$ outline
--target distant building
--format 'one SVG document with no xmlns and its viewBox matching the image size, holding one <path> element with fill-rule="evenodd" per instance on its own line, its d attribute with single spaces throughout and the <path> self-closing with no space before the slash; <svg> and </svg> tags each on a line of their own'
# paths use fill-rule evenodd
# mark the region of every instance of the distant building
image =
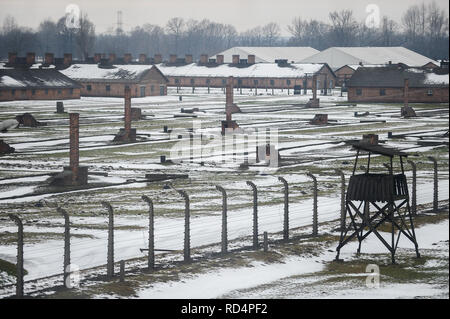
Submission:
<svg viewBox="0 0 450 319">
<path fill-rule="evenodd" d="M 223 56 L 223 63 L 233 63 L 233 56 L 238 57 L 238 59 L 247 59 L 248 56 L 254 56 L 254 63 L 273 63 L 277 60 L 286 60 L 290 63 L 298 63 L 304 59 L 317 53 L 320 51 L 310 47 L 233 47 L 217 54 L 211 58 L 215 59 L 219 56 Z"/>
<path fill-rule="evenodd" d="M 179 59 L 172 55 L 168 62 L 156 65 L 169 80 L 168 85 L 174 87 L 201 87 L 224 88 L 228 77 L 234 77 L 234 87 L 238 88 L 265 89 L 297 89 L 312 88 L 312 76 L 317 75 L 318 89 L 331 89 L 335 87 L 336 81 L 336 77 L 333 71 L 325 64 L 306 64 L 290 63 L 286 60 L 279 60 L 275 63 L 255 63 L 252 58 L 243 60 L 237 58 L 231 63 L 225 63 L 220 59 L 208 59 L 206 55 L 203 55 L 198 63 L 192 63 L 191 58 Z"/>
<path fill-rule="evenodd" d="M 83 87 L 81 91 L 82 96 L 124 97 L 124 91 L 126 86 L 130 87 L 132 96 L 133 97 L 158 96 L 167 95 L 167 86 L 168 80 L 155 65 L 131 64 L 126 64 L 122 65 L 116 64 L 100 63 L 98 64 L 74 64 L 61 72 L 68 77 L 81 83 Z"/>
<path fill-rule="evenodd" d="M 449 78 L 448 69 L 436 68 L 433 70 L 429 70 L 421 68 L 412 68 L 400 64 L 384 66 L 385 67 L 359 67 L 355 72 L 347 84 L 349 102 L 377 102 L 402 103 L 404 100 L 404 95 L 405 79 L 408 79 L 408 101 L 412 103 L 449 103 Z"/>
<path fill-rule="evenodd" d="M 357 65 L 361 63 L 364 65 L 375 64 L 388 64 L 389 62 L 393 64 L 401 63 L 413 67 L 422 67 L 431 63 L 439 67 L 439 63 L 427 57 L 410 50 L 403 47 L 331 47 L 329 48 L 306 58 L 301 61 L 303 63 L 327 63 L 334 71 L 346 65 Z"/>
<path fill-rule="evenodd" d="M 73 99 L 79 99 L 80 95 L 81 85 L 75 81 L 71 79 L 54 69 L 26 69 L 0 68 L 0 101 L 25 100 L 50 100 Z"/>
</svg>

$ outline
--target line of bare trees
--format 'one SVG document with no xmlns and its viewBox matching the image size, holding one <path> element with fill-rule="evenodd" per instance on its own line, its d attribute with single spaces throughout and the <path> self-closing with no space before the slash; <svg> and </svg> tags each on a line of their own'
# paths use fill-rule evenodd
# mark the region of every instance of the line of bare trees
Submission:
<svg viewBox="0 0 450 319">
<path fill-rule="evenodd" d="M 448 13 L 434 2 L 427 4 L 409 6 L 403 14 L 401 21 L 395 21 L 386 16 L 380 17 L 379 26 L 374 28 L 366 25 L 365 21 L 357 21 L 351 10 L 329 12 L 329 22 L 295 17 L 286 28 L 291 37 L 281 37 L 281 27 L 273 22 L 244 31 L 239 33 L 234 26 L 206 20 L 188 20 L 178 17 L 172 18 L 163 26 L 148 23 L 134 28 L 127 32 L 112 29 L 105 33 L 95 34 L 95 26 L 89 19 L 86 13 L 80 14 L 78 28 L 67 28 L 66 17 L 62 17 L 56 22 L 49 19 L 44 20 L 36 30 L 19 26 L 13 17 L 7 16 L 0 31 L 0 56 L 6 57 L 8 52 L 17 52 L 21 55 L 31 51 L 43 56 L 44 52 L 53 52 L 61 57 L 64 52 L 71 52 L 75 57 L 82 60 L 96 52 L 114 52 L 119 55 L 129 52 L 136 56 L 140 53 L 154 54 L 159 52 L 165 56 L 174 53 L 180 55 L 189 53 L 197 57 L 203 53 L 214 54 L 234 46 L 310 46 L 320 50 L 333 46 L 404 46 L 434 59 L 449 59 L 449 22 Z"/>
</svg>

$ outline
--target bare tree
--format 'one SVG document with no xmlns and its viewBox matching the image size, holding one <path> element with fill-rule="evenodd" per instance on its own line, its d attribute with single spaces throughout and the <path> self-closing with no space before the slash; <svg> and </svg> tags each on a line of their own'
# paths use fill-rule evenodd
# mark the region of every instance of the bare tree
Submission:
<svg viewBox="0 0 450 319">
<path fill-rule="evenodd" d="M 278 41 L 280 36 L 280 30 L 281 30 L 278 24 L 273 22 L 272 22 L 262 27 L 262 32 L 264 36 L 264 39 L 265 45 L 271 46 L 275 45 Z"/>
<path fill-rule="evenodd" d="M 168 31 L 174 38 L 175 49 L 175 53 L 178 53 L 178 43 L 180 38 L 183 33 L 185 25 L 184 19 L 179 17 L 174 17 L 167 22 L 166 27 Z"/>
<path fill-rule="evenodd" d="M 95 27 L 93 23 L 88 19 L 87 13 L 81 13 L 79 19 L 79 27 L 75 33 L 76 41 L 79 51 L 80 55 L 84 60 L 88 58 L 91 48 L 92 50 L 95 39 Z"/>
<path fill-rule="evenodd" d="M 332 41 L 337 45 L 342 46 L 348 46 L 353 45 L 358 26 L 353 16 L 353 12 L 350 10 L 343 10 L 339 12 L 335 11 L 330 13 L 329 16 L 332 24 L 330 32 L 331 32 Z"/>
</svg>

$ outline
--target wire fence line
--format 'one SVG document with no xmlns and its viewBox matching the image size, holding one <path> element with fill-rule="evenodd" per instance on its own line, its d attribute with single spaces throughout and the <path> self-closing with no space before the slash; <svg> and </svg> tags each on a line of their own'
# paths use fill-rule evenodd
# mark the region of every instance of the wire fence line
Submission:
<svg viewBox="0 0 450 319">
<path fill-rule="evenodd" d="M 259 225 L 269 229 L 273 233 L 280 233 L 284 231 L 286 226 L 283 218 L 282 203 L 280 205 L 265 207 L 255 215 L 248 214 L 244 216 L 240 214 L 244 209 L 228 214 L 226 224 L 228 226 L 227 237 L 234 239 L 246 238 L 252 236 L 252 225 Z M 312 235 L 318 235 L 314 231 L 321 222 L 340 219 L 339 208 L 339 202 L 342 198 L 333 193 L 333 196 L 320 196 L 317 203 L 319 211 L 318 218 L 313 219 L 311 213 L 315 208 L 309 197 L 297 203 L 290 202 L 288 213 L 291 229 L 306 226 L 313 226 Z M 206 216 L 208 217 L 195 219 L 188 224 L 189 229 L 184 228 L 184 247 L 166 247 L 169 251 L 186 253 L 186 243 L 190 249 L 191 236 L 194 235 L 195 247 L 220 244 L 221 237 L 219 231 L 221 222 L 217 216 Z M 145 250 L 148 237 L 143 236 L 139 239 L 135 238 L 115 238 L 116 250 L 125 250 L 125 254 L 120 255 L 120 259 L 125 260 L 143 257 L 140 248 L 136 247 L 136 242 L 141 242 Z M 97 253 L 103 249 L 105 260 L 109 236 L 104 236 L 105 232 L 98 230 L 92 233 L 100 235 L 95 239 L 103 241 L 94 244 L 88 239 L 84 239 L 80 242 L 76 242 L 70 245 L 73 249 L 72 254 L 75 258 L 79 253 L 87 250 L 93 253 Z M 51 260 L 47 263 L 43 262 L 40 266 L 53 264 L 52 258 L 55 254 L 61 256 L 60 260 L 62 265 L 64 247 L 62 243 L 56 247 L 48 247 L 37 250 L 25 249 L 25 259 Z M 429 198 L 433 199 L 433 208 L 438 197 L 448 199 L 448 186 L 438 188 L 441 193 L 435 194 L 436 189 L 428 184 L 418 184 L 419 192 L 416 188 L 418 204 L 429 203 Z M 183 241 L 183 234 L 179 233 L 182 221 L 178 220 L 169 225 L 159 225 L 154 229 L 158 244 L 168 237 L 180 237 L 173 241 L 172 245 L 177 241 L 180 245 Z M 89 260 L 79 261 L 80 271 L 86 271 L 98 267 L 104 267 L 104 263 L 96 263 L 94 257 Z M 49 274 L 44 272 L 34 273 L 34 279 L 23 281 L 27 284 L 36 283 L 43 279 L 59 277 L 62 273 Z M 256 242 L 253 238 L 253 247 L 259 250 L 262 232 L 256 232 Z M 19 280 L 16 285 L 12 284 L 1 287 L 5 289 L 21 284 Z M 311 203 L 311 207 L 305 211 L 305 204 Z M 324 207 L 328 207 L 327 211 L 319 212 Z M 430 179 L 428 176 L 423 179 L 429 183 Z M 238 225 L 237 229 L 231 229 L 232 225 Z M 157 250 L 163 247 L 156 247 L 155 252 L 163 253 Z M 280 182 L 280 193 L 284 190 Z M 172 228 L 175 224 L 179 224 L 177 229 Z M 434 185 L 437 174 L 432 180 Z M 333 174 L 336 179 L 340 177 Z M 113 259 L 111 264 L 115 264 Z M 23 290 L 23 283 L 21 289 Z"/>
</svg>

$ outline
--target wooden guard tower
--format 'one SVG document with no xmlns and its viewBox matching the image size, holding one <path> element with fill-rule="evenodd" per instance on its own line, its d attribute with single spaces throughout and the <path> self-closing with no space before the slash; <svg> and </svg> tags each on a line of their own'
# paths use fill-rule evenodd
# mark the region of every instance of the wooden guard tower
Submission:
<svg viewBox="0 0 450 319">
<path fill-rule="evenodd" d="M 351 221 L 348 226 L 341 229 L 340 241 L 337 250 L 336 260 L 339 260 L 340 249 L 356 237 L 359 242 L 357 253 L 360 253 L 361 243 L 371 233 L 375 234 L 391 253 L 392 263 L 395 263 L 395 253 L 402 234 L 414 244 L 417 257 L 420 257 L 414 229 L 414 225 L 410 207 L 407 180 L 404 172 L 403 159 L 407 154 L 398 150 L 378 145 L 378 135 L 368 135 L 363 137 L 363 141 L 357 141 L 350 143 L 357 152 L 352 175 L 349 181 L 346 197 L 346 217 L 350 217 Z M 371 153 L 389 157 L 390 163 L 387 174 L 369 173 Z M 361 174 L 356 174 L 358 158 L 361 152 L 368 153 L 368 161 L 365 173 Z M 391 238 L 384 238 L 377 229 L 386 223 L 391 225 Z M 393 162 L 396 155 L 399 159 L 401 173 L 394 174 Z"/>
</svg>

